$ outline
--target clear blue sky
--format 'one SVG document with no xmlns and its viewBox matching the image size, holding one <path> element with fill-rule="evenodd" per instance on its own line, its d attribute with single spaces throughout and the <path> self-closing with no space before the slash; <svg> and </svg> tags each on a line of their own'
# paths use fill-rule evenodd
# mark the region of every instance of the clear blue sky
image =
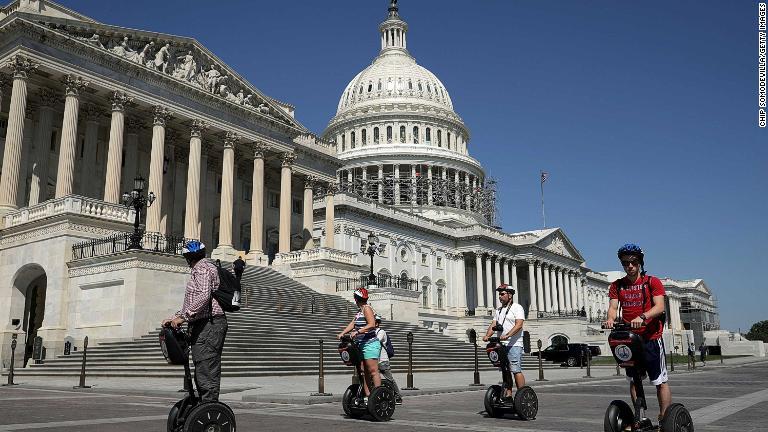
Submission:
<svg viewBox="0 0 768 432">
<path fill-rule="evenodd" d="M 551 173 L 545 189 L 548 226 L 561 226 L 594 270 L 619 270 L 614 251 L 623 243 L 633 241 L 645 248 L 647 269 L 652 274 L 677 278 L 703 278 L 717 295 L 723 328 L 746 330 L 754 322 L 768 318 L 766 290 L 759 278 L 768 237 L 765 223 L 768 162 L 768 130 L 757 128 L 757 1 L 676 1 L 618 2 L 612 1 L 400 0 L 400 14 L 410 24 L 408 47 L 419 63 L 434 72 L 448 88 L 456 109 L 472 133 L 469 150 L 499 182 L 502 225 L 507 232 L 541 228 L 539 170 Z M 299 121 L 320 134 L 335 111 L 341 92 L 354 75 L 370 63 L 379 50 L 378 25 L 386 16 L 388 0 L 284 1 L 108 1 L 62 0 L 62 4 L 105 23 L 194 37 L 268 95 L 295 104 Z"/>
</svg>

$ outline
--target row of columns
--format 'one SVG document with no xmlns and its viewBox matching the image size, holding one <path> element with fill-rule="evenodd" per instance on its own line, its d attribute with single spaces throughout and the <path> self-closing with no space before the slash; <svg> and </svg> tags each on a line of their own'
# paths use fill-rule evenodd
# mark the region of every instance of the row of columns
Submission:
<svg viewBox="0 0 768 432">
<path fill-rule="evenodd" d="M 0 186 L 0 213 L 6 213 L 16 208 L 27 96 L 27 82 L 30 74 L 39 67 L 34 61 L 19 55 L 14 57 L 5 65 L 13 70 L 13 82 Z M 64 109 L 58 165 L 55 198 L 73 194 L 73 184 L 80 96 L 80 92 L 90 84 L 86 79 L 72 75 L 65 75 L 62 79 L 65 89 Z M 125 109 L 134 99 L 122 92 L 116 91 L 111 94 L 111 118 L 103 200 L 116 205 L 120 201 L 125 128 Z M 166 124 L 174 116 L 166 106 L 154 106 L 148 190 L 155 194 L 156 200 L 147 210 L 146 227 L 147 232 L 160 232 L 163 207 L 163 166 L 165 158 Z M 204 121 L 195 118 L 191 121 L 186 192 L 186 214 L 184 222 L 184 237 L 200 239 L 201 235 L 200 201 L 202 153 L 202 133 L 209 127 Z M 46 89 L 41 92 L 40 118 L 37 125 L 35 144 L 37 153 L 32 168 L 32 180 L 30 188 L 30 205 L 35 205 L 45 198 L 43 194 L 47 173 L 48 149 L 47 140 L 51 133 L 55 104 L 61 102 L 55 92 Z M 232 229 L 234 192 L 234 152 L 240 138 L 235 132 L 226 132 L 221 136 L 223 146 L 219 236 L 219 248 L 232 249 Z M 263 240 L 264 160 L 267 146 L 260 142 L 249 146 L 253 151 L 253 181 L 251 219 L 251 254 L 261 256 Z M 291 199 L 293 167 L 296 157 L 293 152 L 282 153 L 279 234 L 278 253 L 289 252 L 291 233 Z M 312 205 L 314 178 L 305 182 L 303 230 L 309 233 L 313 231 Z M 335 187 L 328 187 L 326 199 L 326 247 L 334 247 L 333 210 Z M 86 123 L 85 146 L 89 157 L 95 158 L 98 123 L 89 119 Z M 126 157 L 126 165 L 131 164 L 128 173 L 135 172 L 135 160 Z M 96 160 L 84 164 L 84 169 L 93 169 Z M 137 146 L 137 140 L 134 134 L 128 145 Z M 311 234 L 304 247 L 312 247 Z"/>
<path fill-rule="evenodd" d="M 489 308 L 498 307 L 499 305 L 495 290 L 500 284 L 506 284 L 511 286 L 516 290 L 513 299 L 515 302 L 519 302 L 519 296 L 516 260 L 506 257 L 490 255 L 482 251 L 475 252 L 476 266 L 476 306 L 484 305 Z M 483 292 L 489 301 L 485 302 Z"/>
<path fill-rule="evenodd" d="M 536 307 L 539 311 L 555 313 L 560 312 L 569 312 L 581 309 L 584 305 L 582 282 L 580 272 L 545 262 L 529 259 L 528 263 L 529 271 L 529 279 L 532 290 L 531 304 L 535 298 Z"/>
</svg>

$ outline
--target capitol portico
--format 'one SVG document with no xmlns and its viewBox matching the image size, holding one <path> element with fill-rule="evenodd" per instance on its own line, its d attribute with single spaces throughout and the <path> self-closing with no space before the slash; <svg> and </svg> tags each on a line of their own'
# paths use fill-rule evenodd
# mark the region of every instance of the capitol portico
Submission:
<svg viewBox="0 0 768 432">
<path fill-rule="evenodd" d="M 498 300 L 493 289 L 503 282 L 513 286 L 530 322 L 525 328 L 546 344 L 556 337 L 594 343 L 604 342 L 594 321 L 606 313 L 608 276 L 589 269 L 583 256 L 560 227 L 509 233 L 497 227 L 495 182 L 470 154 L 474 144 L 442 81 L 416 62 L 407 45 L 409 29 L 393 0 L 379 29 L 381 48 L 371 65 L 358 73 L 342 91 L 336 113 L 319 137 L 296 120 L 294 106 L 266 95 L 194 39 L 108 25 L 47 0 L 17 0 L 0 10 L 0 140 L 2 159 L 0 175 L 0 355 L 7 360 L 9 335 L 41 336 L 50 350 L 60 351 L 65 338 L 87 335 L 96 341 L 131 339 L 155 328 L 160 319 L 178 307 L 189 271 L 178 253 L 184 239 L 200 239 L 212 249 L 212 257 L 230 261 L 240 254 L 253 266 L 269 266 L 318 291 L 349 297 L 349 289 L 363 284 L 369 271 L 369 257 L 361 253 L 371 233 L 384 249 L 372 261 L 377 284 L 372 293 L 374 307 L 387 318 L 414 322 L 464 340 L 467 329 L 484 327 Z M 136 214 L 123 203 L 134 194 L 152 194 L 151 204 L 141 216 L 143 249 L 131 249 L 127 243 Z M 133 185 L 138 176 L 147 180 L 141 192 Z M 682 322 L 670 322 L 672 332 L 681 332 Z"/>
</svg>

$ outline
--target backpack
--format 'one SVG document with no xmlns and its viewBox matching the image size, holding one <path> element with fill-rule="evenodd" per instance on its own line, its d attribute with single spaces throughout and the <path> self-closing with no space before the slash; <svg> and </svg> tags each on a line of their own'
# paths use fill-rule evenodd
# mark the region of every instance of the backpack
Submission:
<svg viewBox="0 0 768 432">
<path fill-rule="evenodd" d="M 650 295 L 651 290 L 650 287 L 651 276 L 643 276 L 643 280 L 642 299 L 643 309 L 645 308 L 646 300 L 646 292 Z M 662 328 L 666 323 L 666 303 L 665 306 L 665 311 L 653 320 L 658 320 Z M 625 288 L 624 279 L 623 277 L 616 282 L 617 290 L 617 297 L 620 298 L 620 293 L 621 289 Z M 653 304 L 650 305 L 653 307 Z"/>
<path fill-rule="evenodd" d="M 240 305 L 241 287 L 234 275 L 228 270 L 222 267 L 220 260 L 216 259 L 216 265 L 220 282 L 218 289 L 212 291 L 212 298 L 215 298 L 221 307 L 226 312 L 236 312 L 240 310 Z"/>
<path fill-rule="evenodd" d="M 393 346 L 391 342 L 391 338 L 387 335 L 386 339 L 386 343 L 380 341 L 382 346 L 385 350 L 387 352 L 387 356 L 391 359 L 395 356 L 395 351 Z"/>
</svg>

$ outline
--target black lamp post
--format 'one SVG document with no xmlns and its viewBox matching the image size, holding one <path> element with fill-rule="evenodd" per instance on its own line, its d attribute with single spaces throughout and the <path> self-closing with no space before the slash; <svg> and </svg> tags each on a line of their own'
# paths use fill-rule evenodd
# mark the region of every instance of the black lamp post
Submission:
<svg viewBox="0 0 768 432">
<path fill-rule="evenodd" d="M 156 198 L 154 192 L 149 192 L 148 196 L 143 196 L 143 191 L 145 187 L 145 179 L 140 176 L 134 179 L 134 188 L 131 192 L 127 192 L 122 195 L 123 204 L 127 207 L 133 207 L 135 210 L 134 231 L 130 238 L 130 244 L 127 249 L 143 249 L 141 243 L 143 233 L 140 227 L 140 222 L 142 210 L 146 207 L 150 207 Z"/>
<path fill-rule="evenodd" d="M 383 252 L 385 248 L 385 244 L 381 243 L 376 236 L 372 232 L 367 236 L 368 244 L 361 247 L 361 252 L 370 256 L 370 273 L 368 277 L 368 287 L 369 289 L 377 286 L 376 277 L 374 273 L 373 260 L 375 255 L 379 255 Z"/>
</svg>

